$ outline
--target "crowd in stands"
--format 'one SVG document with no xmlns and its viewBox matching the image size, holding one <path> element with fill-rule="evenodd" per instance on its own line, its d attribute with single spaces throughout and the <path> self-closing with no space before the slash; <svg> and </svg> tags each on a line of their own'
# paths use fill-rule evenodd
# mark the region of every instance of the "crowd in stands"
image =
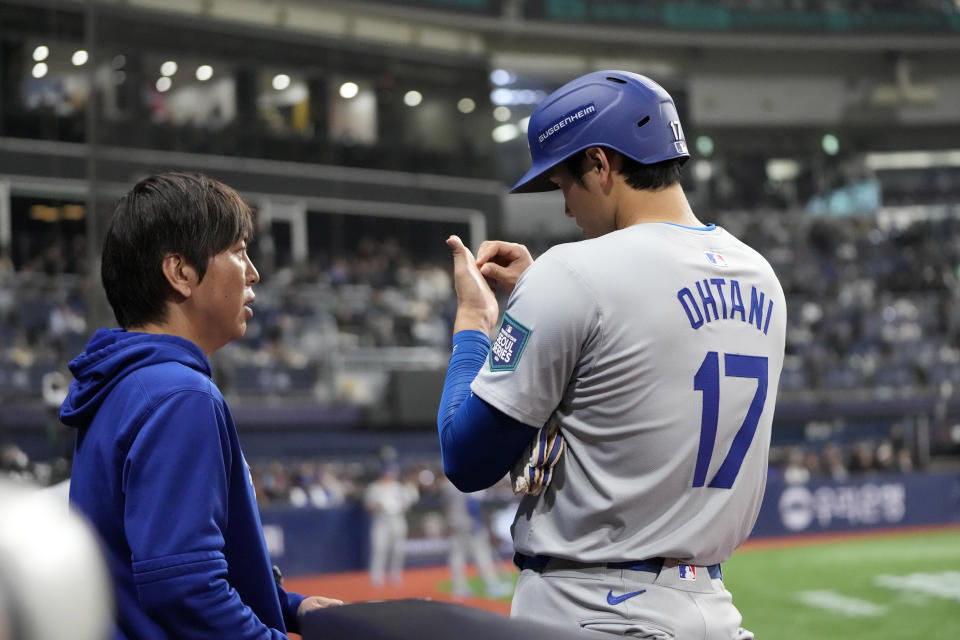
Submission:
<svg viewBox="0 0 960 640">
<path fill-rule="evenodd" d="M 366 488 L 379 477 L 383 461 L 378 457 L 335 459 L 320 455 L 311 457 L 262 459 L 250 458 L 251 474 L 260 506 L 326 509 L 362 502 Z M 769 476 L 793 484 L 804 484 L 811 481 L 828 480 L 842 482 L 871 474 L 897 474 L 908 473 L 920 467 L 911 445 L 895 432 L 872 439 L 859 439 L 849 443 L 830 441 L 817 445 L 810 443 L 782 445 L 774 443 L 770 452 Z M 70 470 L 69 458 L 62 456 L 49 460 L 32 460 L 17 444 L 0 444 L 0 479 L 46 486 L 56 484 L 69 478 Z M 438 451 L 433 455 L 426 453 L 416 459 L 400 461 L 402 480 L 416 487 L 421 500 L 429 502 L 437 499 L 444 477 Z M 506 478 L 492 490 L 491 495 L 503 501 L 511 500 L 511 492 Z"/>
<path fill-rule="evenodd" d="M 829 218 L 771 212 L 766 214 L 727 214 L 716 220 L 767 256 L 782 281 L 788 304 L 787 352 L 780 387 L 782 400 L 813 403 L 832 398 L 875 400 L 951 396 L 960 377 L 960 219 L 950 217 L 895 221 L 875 218 Z M 385 402 L 389 391 L 375 381 L 392 367 L 409 369 L 415 363 L 441 370 L 446 362 L 455 303 L 449 260 L 444 254 L 414 258 L 412 249 L 392 240 L 365 239 L 350 254 L 293 267 L 264 268 L 247 337 L 220 351 L 212 364 L 224 392 L 248 400 L 273 401 L 298 398 L 320 403 L 336 402 L 374 407 Z M 87 277 L 73 272 L 55 247 L 15 269 L 10 259 L 0 255 L 0 398 L 54 404 L 70 376 L 65 363 L 81 351 L 90 331 L 86 321 Z M 355 498 L 364 480 L 364 466 L 304 461 L 256 466 L 262 501 L 324 506 Z M 774 447 L 771 469 L 788 477 L 840 476 L 863 469 L 905 470 L 918 462 L 905 447 L 880 434 L 867 447 L 848 442 L 839 456 L 832 446 Z M 51 481 L 63 475 L 63 462 L 45 462 L 34 474 Z M 4 451 L 4 468 L 27 474 L 18 456 Z"/>
<path fill-rule="evenodd" d="M 848 442 L 837 439 L 829 439 L 819 443 L 811 442 L 788 444 L 772 444 L 770 452 L 769 477 L 781 479 L 790 484 L 805 484 L 812 481 L 824 481 L 843 482 L 859 476 L 874 474 L 906 474 L 923 466 L 914 452 L 916 443 L 907 437 L 904 430 L 895 425 L 886 433 L 879 433 L 875 438 L 858 438 Z"/>
<path fill-rule="evenodd" d="M 365 487 L 377 478 L 377 461 L 372 459 L 366 462 L 344 462 L 302 459 L 290 461 L 277 460 L 252 462 L 252 471 L 260 506 L 282 506 L 328 508 L 362 500 Z M 918 466 L 909 444 L 885 436 L 875 440 L 860 440 L 850 443 L 827 442 L 819 448 L 811 445 L 775 446 L 771 448 L 769 474 L 770 478 L 781 478 L 790 484 L 804 484 L 812 481 L 829 480 L 841 482 L 872 474 L 903 474 L 915 470 Z M 428 500 L 438 491 L 438 482 L 444 477 L 439 456 L 436 460 L 419 461 L 405 466 L 404 479 L 416 486 L 421 496 Z M 510 496 L 509 484 L 502 482 L 497 487 L 496 496 L 507 501 Z"/>
<path fill-rule="evenodd" d="M 401 248 L 392 238 L 379 241 L 364 239 L 351 255 L 279 269 L 257 286 L 255 321 L 248 324 L 248 335 L 219 351 L 213 363 L 222 376 L 226 393 L 306 395 L 322 401 L 339 400 L 367 405 L 375 404 L 380 396 L 374 380 L 391 367 L 388 354 L 400 352 L 398 367 L 435 366 L 448 348 L 455 305 L 452 276 L 446 257 L 413 259 L 412 248 Z"/>
<path fill-rule="evenodd" d="M 787 354 L 780 386 L 783 391 L 818 396 L 864 390 L 878 397 L 936 391 L 960 379 L 960 316 L 957 312 L 960 289 L 960 220 L 953 218 L 916 220 L 882 226 L 873 218 L 830 219 L 775 215 L 724 219 L 721 223 L 769 258 L 784 288 L 788 306 Z"/>
<path fill-rule="evenodd" d="M 338 367 L 345 354 L 379 349 L 420 347 L 438 351 L 448 348 L 449 330 L 455 303 L 451 274 L 446 260 L 415 260 L 393 240 L 363 240 L 351 255 L 272 271 L 256 289 L 255 320 L 249 323 L 245 340 L 225 347 L 212 360 L 225 392 L 283 396 L 306 395 L 323 401 L 337 399 Z M 62 260 L 32 261 L 16 271 L 9 260 L 0 261 L 0 396 L 40 396 L 43 376 L 50 371 L 65 371 L 65 364 L 82 350 L 89 335 L 85 313 L 88 279 L 80 273 L 67 271 Z M 347 400 L 372 403 L 377 399 L 355 388 L 347 391 Z M 405 357 L 415 359 L 422 356 L 416 349 L 406 349 Z M 54 246 L 43 253 L 52 257 L 59 254 Z"/>
<path fill-rule="evenodd" d="M 788 305 L 787 353 L 780 390 L 804 398 L 860 391 L 879 397 L 938 392 L 960 378 L 960 319 L 957 302 L 960 293 L 960 220 L 954 217 L 881 223 L 875 218 L 828 218 L 773 213 L 723 216 L 718 222 L 764 253 L 781 278 Z M 401 247 L 396 241 L 367 239 L 349 255 L 269 271 L 258 286 L 255 316 L 244 339 L 222 350 L 213 363 L 227 392 L 255 395 L 292 396 L 373 404 L 379 399 L 376 389 L 346 389 L 344 380 L 380 373 L 391 366 L 408 367 L 418 360 L 426 367 L 445 363 L 455 299 L 447 256 L 414 259 L 412 247 Z M 89 284 L 85 276 L 57 271 L 58 260 L 52 258 L 14 271 L 8 260 L 0 264 L 0 394 L 39 394 L 44 373 L 62 368 L 81 349 L 88 335 L 84 306 Z"/>
<path fill-rule="evenodd" d="M 69 479 L 71 463 L 67 457 L 60 456 L 47 460 L 34 460 L 17 444 L 0 441 L 0 481 L 43 487 L 55 485 Z"/>
</svg>

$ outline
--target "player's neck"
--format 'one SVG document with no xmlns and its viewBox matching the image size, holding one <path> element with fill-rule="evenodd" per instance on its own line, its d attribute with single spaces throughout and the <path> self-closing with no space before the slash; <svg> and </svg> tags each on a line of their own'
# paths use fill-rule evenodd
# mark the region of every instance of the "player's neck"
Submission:
<svg viewBox="0 0 960 640">
<path fill-rule="evenodd" d="M 145 333 L 176 336 L 188 340 L 196 345 L 209 357 L 222 345 L 212 346 L 209 341 L 204 339 L 204 333 L 198 326 L 198 322 L 192 320 L 181 307 L 175 304 L 168 304 L 166 315 L 162 320 L 128 328 L 126 330 Z"/>
<path fill-rule="evenodd" d="M 639 224 L 657 222 L 666 222 L 693 227 L 704 226 L 702 222 L 695 216 L 682 188 L 678 183 L 658 190 L 636 190 L 626 186 L 622 191 L 620 201 L 617 208 L 616 228 L 620 229 Z"/>
</svg>

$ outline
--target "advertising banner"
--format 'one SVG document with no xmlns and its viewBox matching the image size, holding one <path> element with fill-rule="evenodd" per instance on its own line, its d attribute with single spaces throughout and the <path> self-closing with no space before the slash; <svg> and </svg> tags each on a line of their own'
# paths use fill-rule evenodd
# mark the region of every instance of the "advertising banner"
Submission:
<svg viewBox="0 0 960 640">
<path fill-rule="evenodd" d="M 933 525 L 960 522 L 960 477 L 957 473 L 925 474 L 911 474 L 872 475 L 850 479 L 845 482 L 822 481 L 791 485 L 779 480 L 772 479 L 768 482 L 763 504 L 751 537 L 760 537 L 867 530 L 887 527 Z"/>
</svg>

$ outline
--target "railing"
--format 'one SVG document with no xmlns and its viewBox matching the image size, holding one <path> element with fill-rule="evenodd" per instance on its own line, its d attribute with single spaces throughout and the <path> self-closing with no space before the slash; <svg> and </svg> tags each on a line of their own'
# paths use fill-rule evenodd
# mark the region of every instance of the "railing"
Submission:
<svg viewBox="0 0 960 640">
<path fill-rule="evenodd" d="M 455 14 L 558 23 L 627 24 L 683 30 L 722 31 L 809 31 L 825 33 L 926 32 L 946 33 L 960 31 L 960 12 L 946 2 L 903 2 L 896 4 L 869 0 L 841 8 L 834 3 L 809 0 L 798 8 L 773 1 L 762 7 L 753 2 L 734 0 L 719 3 L 702 0 L 673 1 L 661 0 L 638 2 L 633 0 L 489 0 L 388 0 L 387 4 L 422 10 L 439 10 Z M 384 5 L 384 0 L 377 0 L 377 4 Z"/>
</svg>

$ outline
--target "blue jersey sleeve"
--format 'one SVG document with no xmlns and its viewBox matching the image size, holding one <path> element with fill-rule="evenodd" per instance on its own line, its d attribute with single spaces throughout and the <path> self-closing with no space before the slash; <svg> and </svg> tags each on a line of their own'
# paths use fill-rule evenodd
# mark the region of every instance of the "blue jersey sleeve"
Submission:
<svg viewBox="0 0 960 640">
<path fill-rule="evenodd" d="M 445 474 L 458 489 L 465 492 L 472 492 L 492 486 L 507 473 L 536 434 L 536 429 L 512 418 L 471 393 L 470 385 L 483 365 L 490 347 L 490 340 L 482 332 L 468 330 L 456 333 L 453 338 L 453 347 L 438 413 L 438 430 Z"/>
<path fill-rule="evenodd" d="M 288 632 L 300 633 L 299 619 L 297 615 L 299 607 L 305 598 L 303 595 L 293 592 L 285 591 L 278 583 L 277 588 L 278 596 L 280 601 L 285 625 Z"/>
<path fill-rule="evenodd" d="M 243 461 L 232 459 L 226 434 L 225 416 L 214 398 L 202 391 L 178 392 L 174 398 L 156 407 L 133 441 L 124 465 L 123 480 L 125 498 L 124 525 L 132 558 L 133 576 L 141 606 L 174 638 L 282 639 L 285 634 L 262 623 L 227 580 L 227 563 L 223 551 L 225 543 L 223 532 L 226 524 L 229 466 Z"/>
</svg>

